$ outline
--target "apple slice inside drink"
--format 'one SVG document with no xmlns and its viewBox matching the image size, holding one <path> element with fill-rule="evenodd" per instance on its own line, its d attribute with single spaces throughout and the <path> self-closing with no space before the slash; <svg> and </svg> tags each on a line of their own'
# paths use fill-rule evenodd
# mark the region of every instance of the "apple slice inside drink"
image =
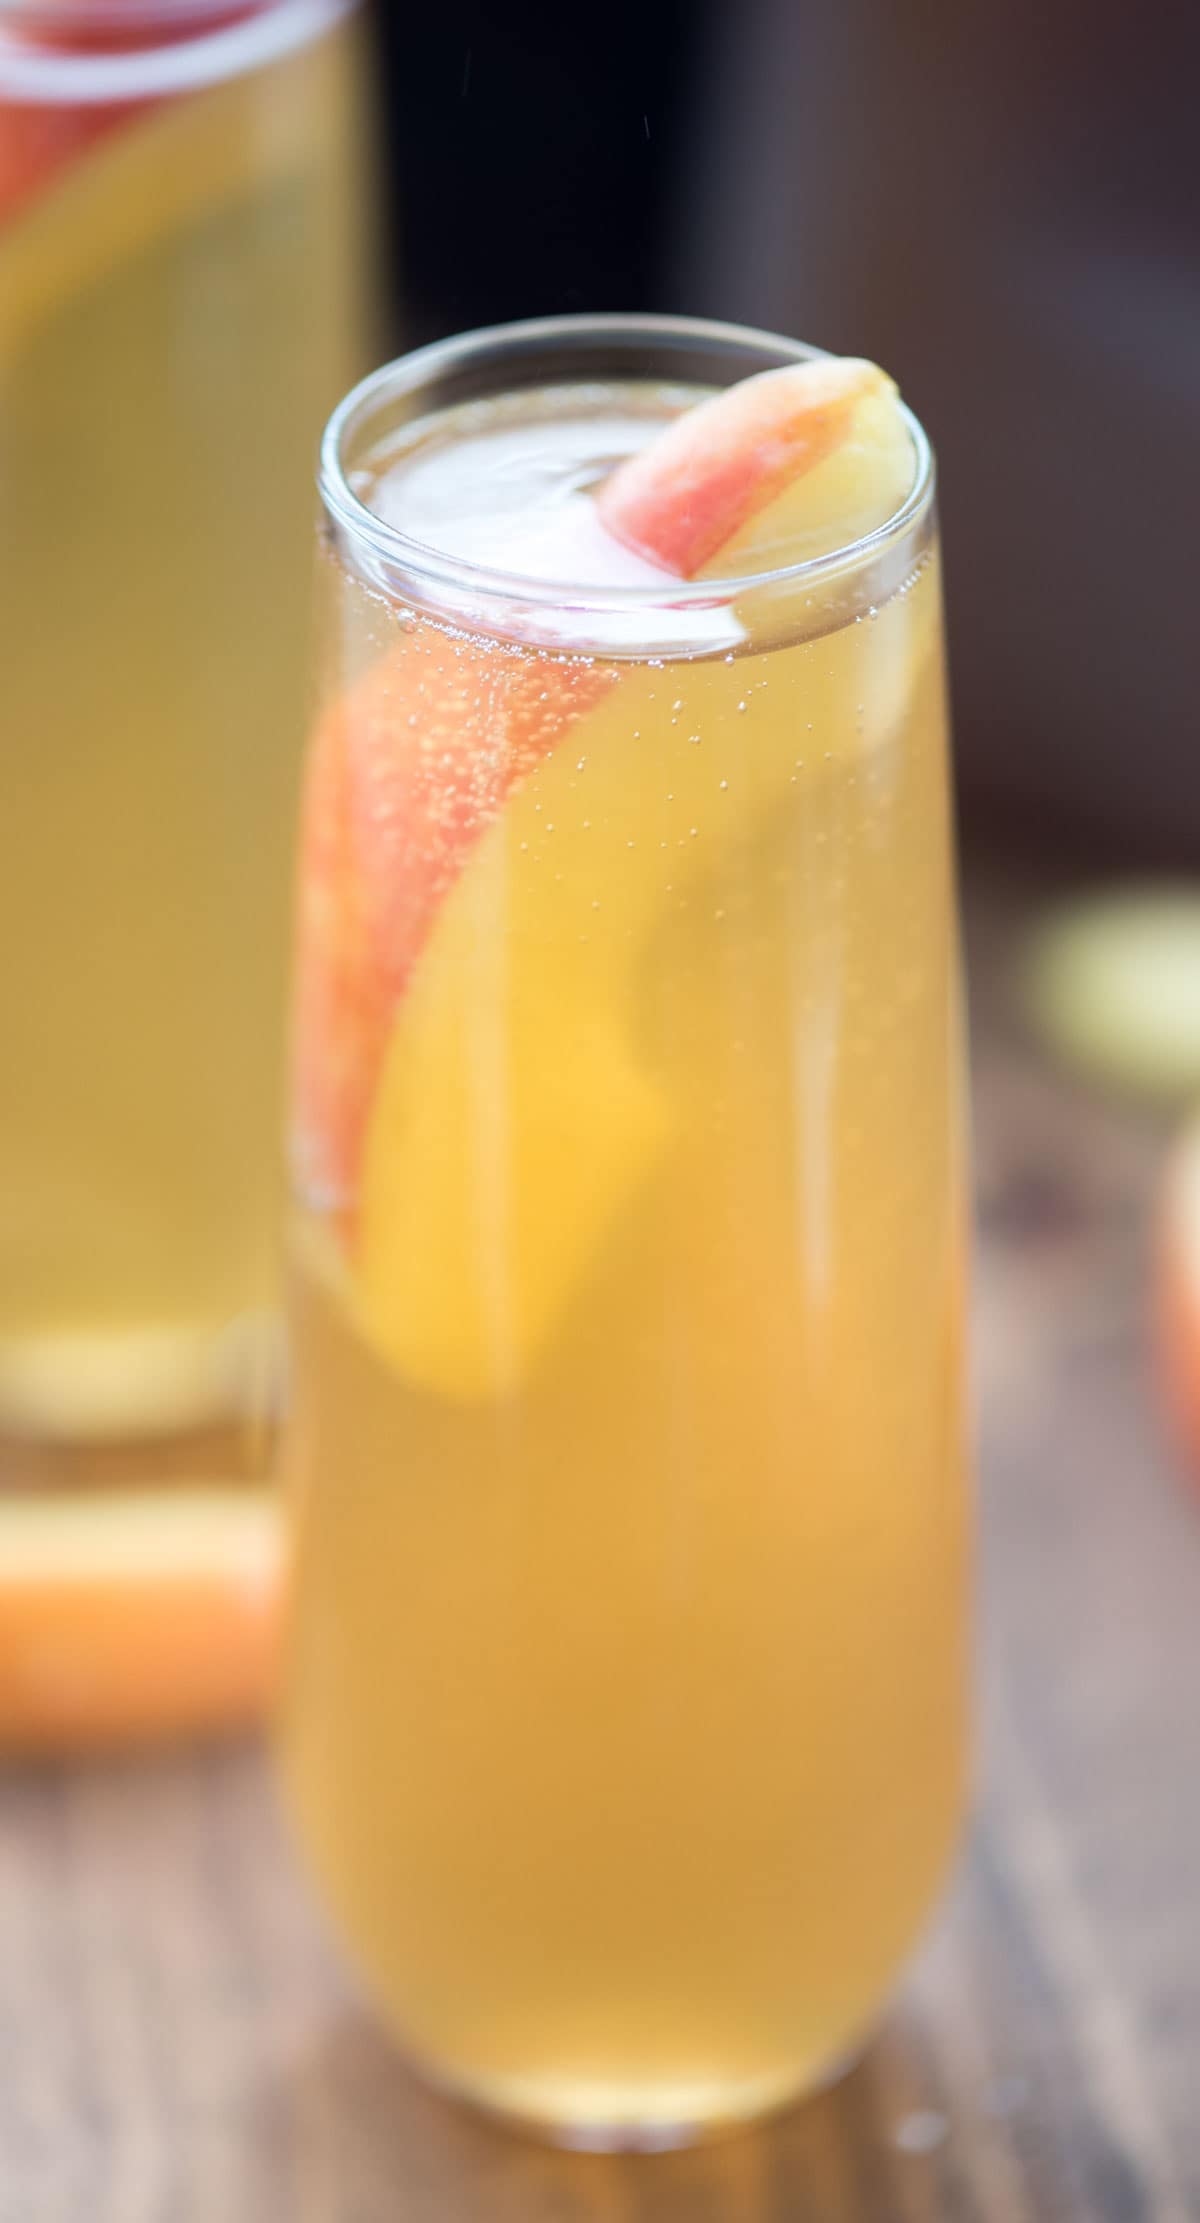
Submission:
<svg viewBox="0 0 1200 2223">
<path fill-rule="evenodd" d="M 144 99 L 65 102 L 0 99 L 0 227 L 21 214 L 96 144 L 154 105 Z M 131 20 L 123 30 L 117 23 L 92 21 L 82 6 L 73 18 L 65 9 L 59 24 L 41 22 L 6 34 L 15 55 L 80 56 L 111 55 L 187 38 L 207 19 L 184 8 L 170 26 L 148 34 L 146 24 Z M 229 10 L 227 21 L 246 11 Z"/>
<path fill-rule="evenodd" d="M 63 102 L 0 99 L 0 226 L 21 213 L 98 141 L 113 133 L 133 117 L 149 113 L 158 103 L 145 98 Z M 242 0 L 225 7 L 176 5 L 170 17 L 156 23 L 133 12 L 124 23 L 97 13 L 87 0 L 77 0 L 74 9 L 64 6 L 58 22 L 40 21 L 6 31 L 5 36 L 13 55 L 88 57 L 118 56 L 184 43 L 202 33 L 211 34 L 240 23 L 253 13 L 260 0 Z"/>
<path fill-rule="evenodd" d="M 0 101 L 0 227 L 6 225 L 37 199 L 61 171 L 73 164 L 98 140 L 120 125 L 131 111 L 128 106 L 61 107 Z"/>
<path fill-rule="evenodd" d="M 395 1011 L 436 913 L 484 828 L 497 818 L 510 791 L 612 684 L 612 672 L 580 660 L 531 658 L 527 653 L 429 628 L 407 634 L 325 713 L 314 736 L 308 768 L 300 859 L 298 961 L 293 1035 L 297 1170 L 307 1192 L 342 1209 L 353 1197 L 365 1127 Z"/>
<path fill-rule="evenodd" d="M 667 681 L 654 665 L 580 665 L 428 633 L 407 640 L 326 717 L 314 752 L 302 894 L 297 1056 L 301 1171 L 313 1193 L 351 1204 L 353 1274 L 361 1320 L 376 1349 L 415 1384 L 459 1400 L 511 1394 L 536 1364 L 576 1286 L 670 1140 L 673 1110 L 638 1059 L 634 1010 L 638 972 L 668 896 L 697 874 L 696 850 L 666 872 L 662 852 L 691 824 L 709 824 L 705 869 L 744 870 L 744 848 L 788 792 L 792 754 L 734 747 L 746 674 L 739 661 L 706 663 L 704 750 L 654 707 Z M 687 413 L 612 476 L 598 499 L 606 528 L 665 564 L 745 568 L 755 549 L 804 535 L 799 483 L 808 477 L 819 513 L 830 498 L 819 482 L 849 439 L 841 484 L 878 524 L 902 501 L 912 474 L 912 445 L 889 380 L 859 364 L 838 382 L 805 366 L 739 387 Z M 832 662 L 805 711 L 850 738 L 868 679 L 861 652 Z M 881 407 L 892 424 L 889 438 L 862 433 L 861 411 Z M 730 770 L 717 816 L 710 793 L 715 753 Z M 703 418 L 702 439 L 690 458 L 688 427 Z M 836 516 L 823 544 L 842 539 Z"/>
<path fill-rule="evenodd" d="M 0 331 L 7 360 L 78 292 L 102 286 L 112 271 L 184 229 L 293 174 L 302 166 L 311 137 L 311 88 L 296 74 L 271 103 L 272 127 L 265 134 L 256 122 L 263 98 L 257 71 L 241 72 L 165 96 L 58 102 L 16 97 L 21 61 L 41 55 L 53 70 L 55 54 L 111 66 L 119 82 L 137 84 L 140 49 L 176 44 L 249 21 L 260 11 L 256 0 L 215 12 L 206 5 L 173 9 L 170 24 L 154 24 L 130 9 L 123 27 L 94 19 L 112 12 L 80 0 L 56 30 L 40 22 L 21 37 L 9 29 L 0 50 Z"/>
</svg>

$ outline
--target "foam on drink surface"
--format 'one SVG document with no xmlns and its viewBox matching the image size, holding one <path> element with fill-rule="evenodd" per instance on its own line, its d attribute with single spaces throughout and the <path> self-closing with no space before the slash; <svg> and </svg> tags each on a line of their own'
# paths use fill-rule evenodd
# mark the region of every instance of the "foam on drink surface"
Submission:
<svg viewBox="0 0 1200 2223">
<path fill-rule="evenodd" d="M 563 605 L 530 603 L 523 610 L 518 629 L 532 639 L 567 641 L 580 632 L 578 606 L 591 592 L 653 594 L 669 612 L 672 641 L 687 652 L 729 646 L 743 634 L 729 608 L 676 606 L 673 575 L 618 542 L 601 524 L 593 493 L 617 464 L 646 445 L 684 407 L 703 397 L 703 390 L 647 384 L 545 388 L 453 408 L 396 434 L 364 466 L 348 475 L 355 494 L 382 521 L 437 554 L 504 576 L 516 598 L 520 582 L 562 589 Z M 638 606 L 589 613 L 587 636 L 595 646 L 633 650 L 648 639 L 647 611 Z"/>
</svg>

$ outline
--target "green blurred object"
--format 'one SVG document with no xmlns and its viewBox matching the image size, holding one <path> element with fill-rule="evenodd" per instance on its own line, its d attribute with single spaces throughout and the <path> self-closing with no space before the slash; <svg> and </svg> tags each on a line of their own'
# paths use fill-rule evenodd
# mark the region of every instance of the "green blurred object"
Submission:
<svg viewBox="0 0 1200 2223">
<path fill-rule="evenodd" d="M 1043 1046 L 1064 1064 L 1111 1090 L 1168 1105 L 1200 1095 L 1200 886 L 1159 883 L 1098 891 L 1058 906 L 1032 930 L 1021 963 L 1021 1002 Z"/>
</svg>

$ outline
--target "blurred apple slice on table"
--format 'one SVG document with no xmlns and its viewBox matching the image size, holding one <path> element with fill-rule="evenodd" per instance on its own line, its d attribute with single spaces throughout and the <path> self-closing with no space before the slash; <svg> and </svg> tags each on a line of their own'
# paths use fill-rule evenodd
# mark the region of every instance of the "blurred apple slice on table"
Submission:
<svg viewBox="0 0 1200 2223">
<path fill-rule="evenodd" d="M 1091 1085 L 1154 1111 L 1200 1099 L 1200 892 L 1187 884 L 1159 884 L 1108 889 L 1068 898 L 1036 925 L 1027 940 L 1019 979 L 1025 1012 L 1033 1029 L 1055 1061 Z M 1159 1187 L 1152 1266 L 1153 1342 L 1157 1378 L 1169 1421 L 1200 1482 L 1200 1120 L 1195 1120 L 1172 1147 Z"/>
<path fill-rule="evenodd" d="M 182 1486 L 134 1492 L 83 1491 L 0 1496 L 0 1756 L 128 1748 L 243 1730 L 261 1722 L 273 1697 L 281 1612 L 282 1562 L 279 1512 L 273 1496 L 264 1489 Z"/>
<path fill-rule="evenodd" d="M 1110 1092 L 1168 1106 L 1200 1095 L 1200 891 L 1184 883 L 1112 888 L 1075 896 L 1056 906 L 1029 934 L 1023 956 L 1020 985 L 1025 1011 L 1036 1034 L 1060 1063 Z"/>
</svg>

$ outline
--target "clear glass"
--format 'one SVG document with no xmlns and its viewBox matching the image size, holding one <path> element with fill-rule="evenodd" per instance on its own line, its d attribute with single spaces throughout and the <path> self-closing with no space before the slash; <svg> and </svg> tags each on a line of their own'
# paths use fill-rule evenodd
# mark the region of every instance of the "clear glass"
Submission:
<svg viewBox="0 0 1200 2223">
<path fill-rule="evenodd" d="M 366 360 L 364 120 L 353 9 L 343 0 L 269 0 L 257 6 L 0 0 L 0 603 L 6 615 L 0 689 L 4 799 L 0 836 L 0 1463 L 6 1476 L 72 1478 L 81 1447 L 115 1476 L 258 1459 L 277 1342 L 278 1139 L 291 831 L 303 732 L 311 578 L 304 554 L 312 458 L 326 411 Z"/>
<path fill-rule="evenodd" d="M 296 1570 L 282 1752 L 287 1789 L 317 1877 L 381 2012 L 435 2080 L 580 2145 L 664 2145 L 777 2105 L 828 2078 L 859 2044 L 930 1908 L 960 1823 L 964 1766 L 963 1155 L 958 984 L 939 589 L 928 446 L 913 424 L 913 490 L 899 515 L 852 549 L 755 578 L 601 592 L 500 577 L 409 542 L 363 507 L 361 471 L 395 427 L 461 401 L 553 383 L 639 378 L 714 387 L 810 351 L 711 324 L 593 318 L 517 327 L 433 347 L 365 382 L 334 417 L 323 448 L 324 687 L 310 757 L 301 868 L 293 1127 L 295 1404 L 288 1453 Z"/>
</svg>

